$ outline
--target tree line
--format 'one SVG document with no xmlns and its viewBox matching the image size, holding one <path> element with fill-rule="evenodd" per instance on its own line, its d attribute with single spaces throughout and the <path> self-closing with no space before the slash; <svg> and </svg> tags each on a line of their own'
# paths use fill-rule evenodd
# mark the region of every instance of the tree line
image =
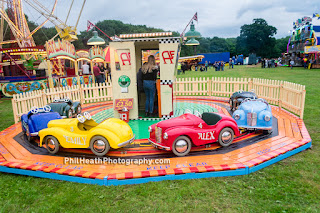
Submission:
<svg viewBox="0 0 320 213">
<path fill-rule="evenodd" d="M 278 30 L 273 26 L 269 25 L 263 18 L 253 19 L 252 24 L 246 24 L 240 27 L 240 35 L 236 38 L 203 37 L 197 39 L 200 43 L 200 45 L 196 47 L 196 53 L 230 52 L 230 55 L 233 56 L 242 54 L 247 56 L 251 53 L 255 53 L 258 56 L 269 58 L 280 57 L 282 52 L 286 52 L 287 44 L 289 37 L 277 39 L 274 37 Z M 116 20 L 103 20 L 94 24 L 108 35 L 111 36 L 123 34 L 157 32 L 164 32 L 164 30 L 159 28 L 149 27 L 145 25 L 135 25 L 123 23 L 122 21 Z M 55 27 L 42 27 L 33 35 L 36 45 L 44 45 L 46 41 L 53 37 L 57 33 Z M 86 45 L 87 41 L 92 37 L 92 30 L 90 31 L 81 31 L 78 35 L 78 40 L 74 41 L 73 43 L 76 49 L 88 49 L 91 47 Z M 185 56 L 194 55 L 194 47 L 190 46 L 182 45 L 181 50 L 181 56 Z M 31 31 L 37 27 L 37 24 L 27 19 L 28 24 Z M 98 31 L 99 36 L 103 38 L 106 42 L 108 44 L 110 40 L 109 38 Z M 8 29 L 5 35 L 5 39 L 9 40 L 10 37 L 10 33 Z M 173 36 L 179 36 L 179 32 L 173 32 Z"/>
</svg>

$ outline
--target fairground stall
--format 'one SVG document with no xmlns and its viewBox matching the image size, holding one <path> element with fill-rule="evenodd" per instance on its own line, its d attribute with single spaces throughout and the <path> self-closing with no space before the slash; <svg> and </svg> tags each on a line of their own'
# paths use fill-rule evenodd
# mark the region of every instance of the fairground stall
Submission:
<svg viewBox="0 0 320 213">
<path fill-rule="evenodd" d="M 186 70 L 190 70 L 194 71 L 196 70 L 196 66 L 198 66 L 198 63 L 201 62 L 204 57 L 203 55 L 194 55 L 196 56 L 192 56 L 180 57 L 179 59 L 179 63 L 184 63 L 186 67 Z"/>
<path fill-rule="evenodd" d="M 1 67 L 0 76 L 0 89 L 3 95 L 11 98 L 13 94 L 17 94 L 41 89 L 46 88 L 48 84 L 45 71 L 45 67 L 43 67 L 41 63 L 45 60 L 46 54 L 45 48 L 42 46 L 38 46 L 34 47 L 24 47 L 8 48 L 0 49 L 0 53 L 2 54 L 0 66 Z"/>
<path fill-rule="evenodd" d="M 147 53 L 153 54 L 159 52 L 159 63 L 160 71 L 157 82 L 157 95 L 155 107 L 158 107 L 158 117 L 169 117 L 173 116 L 173 91 L 172 84 L 175 79 L 175 75 L 179 55 L 180 41 L 180 37 L 162 37 L 170 34 L 168 33 L 143 33 L 139 34 L 122 35 L 119 37 L 123 40 L 110 42 L 111 73 L 113 81 L 113 95 L 115 116 L 119 117 L 118 111 L 124 108 L 130 110 L 129 119 L 138 119 L 140 113 L 144 112 L 145 104 L 145 94 L 137 92 L 137 74 L 143 63 L 143 59 L 147 57 Z M 118 63 L 115 58 L 120 58 Z"/>
<path fill-rule="evenodd" d="M 318 16 L 314 13 L 313 18 L 309 17 L 304 17 L 300 19 L 293 23 L 293 28 L 287 47 L 287 53 L 283 57 L 284 64 L 289 65 L 291 60 L 295 61 L 294 62 L 295 66 L 303 66 L 303 58 L 307 58 L 308 62 L 309 68 L 320 68 L 319 52 L 320 48 L 320 21 Z M 312 60 L 312 63 L 309 62 Z"/>
<path fill-rule="evenodd" d="M 76 52 L 73 44 L 67 41 L 63 40 L 56 41 L 48 41 L 46 44 L 47 53 L 50 60 L 50 66 L 52 71 L 47 72 L 50 79 L 50 72 L 52 73 L 53 78 L 58 80 L 59 84 L 64 87 L 83 84 L 87 85 L 93 83 L 95 79 L 92 73 L 94 63 L 101 63 L 105 65 L 104 52 L 102 48 L 94 46 L 89 51 L 85 50 L 80 50 Z M 82 65 L 86 62 L 91 66 L 91 74 L 83 74 L 82 69 Z"/>
</svg>

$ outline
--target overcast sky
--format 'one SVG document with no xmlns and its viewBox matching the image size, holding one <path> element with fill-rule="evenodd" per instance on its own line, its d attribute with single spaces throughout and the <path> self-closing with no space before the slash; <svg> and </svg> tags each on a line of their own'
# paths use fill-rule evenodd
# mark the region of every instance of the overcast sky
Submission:
<svg viewBox="0 0 320 213">
<path fill-rule="evenodd" d="M 279 38 L 287 36 L 292 28 L 292 23 L 303 16 L 308 16 L 312 17 L 313 13 L 320 12 L 320 0 L 227 0 L 186 0 L 182 1 L 166 0 L 124 0 L 120 1 L 112 0 L 87 0 L 77 28 L 81 31 L 86 30 L 87 20 L 89 20 L 93 23 L 108 19 L 112 19 L 136 25 L 146 25 L 152 27 L 161 28 L 167 31 L 175 31 L 182 32 L 196 11 L 198 14 L 198 22 L 195 27 L 201 33 L 203 37 L 212 37 L 216 36 L 226 38 L 239 36 L 240 31 L 240 27 L 245 24 L 251 24 L 254 18 L 262 18 L 266 20 L 268 24 L 276 27 L 278 31 L 276 37 Z M 58 0 L 58 4 L 55 13 L 63 22 L 66 18 L 66 15 L 71 4 L 71 0 Z M 67 24 L 70 25 L 75 25 L 83 0 L 75 0 Z M 31 19 L 41 23 L 40 15 L 31 9 L 26 7 L 25 12 Z M 48 9 L 54 0 L 40 0 Z"/>
</svg>

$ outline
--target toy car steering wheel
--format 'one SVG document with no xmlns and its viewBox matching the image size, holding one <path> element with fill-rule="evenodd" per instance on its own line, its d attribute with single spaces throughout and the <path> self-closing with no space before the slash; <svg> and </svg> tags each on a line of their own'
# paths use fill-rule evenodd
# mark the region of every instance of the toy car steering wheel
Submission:
<svg viewBox="0 0 320 213">
<path fill-rule="evenodd" d="M 246 98 L 243 102 L 251 101 L 251 98 Z"/>
<path fill-rule="evenodd" d="M 46 112 L 50 112 L 51 111 L 51 107 L 48 105 L 47 105 L 43 107 L 44 111 Z"/>
<path fill-rule="evenodd" d="M 256 100 L 267 104 L 269 103 L 265 100 L 266 99 L 261 98 L 259 98 Z"/>
<path fill-rule="evenodd" d="M 78 113 L 77 118 L 80 123 L 84 123 L 86 120 L 86 118 L 80 114 L 79 115 Z"/>
<path fill-rule="evenodd" d="M 92 117 L 89 112 L 84 112 L 84 116 L 87 120 L 91 120 L 92 118 Z"/>
<path fill-rule="evenodd" d="M 255 90 L 253 89 L 251 89 L 251 92 L 255 93 Z"/>
<path fill-rule="evenodd" d="M 185 113 L 189 113 L 192 114 L 191 110 L 187 109 L 186 108 Z"/>
<path fill-rule="evenodd" d="M 39 112 L 39 108 L 37 107 L 32 107 L 31 109 L 31 113 L 36 114 Z"/>
<path fill-rule="evenodd" d="M 195 115 L 200 118 L 202 117 L 201 113 L 197 111 L 195 111 Z"/>
</svg>

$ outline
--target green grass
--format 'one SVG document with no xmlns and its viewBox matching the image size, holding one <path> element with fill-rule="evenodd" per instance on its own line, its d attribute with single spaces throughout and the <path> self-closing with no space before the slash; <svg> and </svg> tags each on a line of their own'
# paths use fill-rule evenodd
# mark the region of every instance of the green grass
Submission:
<svg viewBox="0 0 320 213">
<path fill-rule="evenodd" d="M 268 167 L 246 176 L 225 177 L 192 180 L 166 181 L 136 185 L 108 187 L 89 185 L 0 173 L 0 212 L 30 211 L 35 212 L 59 212 L 63 211 L 74 212 L 92 211 L 99 212 L 134 212 L 138 211 L 169 212 L 320 212 L 320 166 L 319 131 L 318 126 L 320 122 L 320 89 L 319 84 L 320 70 L 305 70 L 301 68 L 295 68 L 291 70 L 287 67 L 272 69 L 253 68 L 244 66 L 237 66 L 231 71 L 227 67 L 225 72 L 215 72 L 211 70 L 206 73 L 187 72 L 179 77 L 205 77 L 209 76 L 230 77 L 241 77 L 262 78 L 288 81 L 306 85 L 307 89 L 306 103 L 304 121 L 313 140 L 312 148 Z M 0 105 L 1 130 L 13 124 L 11 101 L 2 99 Z"/>
</svg>

